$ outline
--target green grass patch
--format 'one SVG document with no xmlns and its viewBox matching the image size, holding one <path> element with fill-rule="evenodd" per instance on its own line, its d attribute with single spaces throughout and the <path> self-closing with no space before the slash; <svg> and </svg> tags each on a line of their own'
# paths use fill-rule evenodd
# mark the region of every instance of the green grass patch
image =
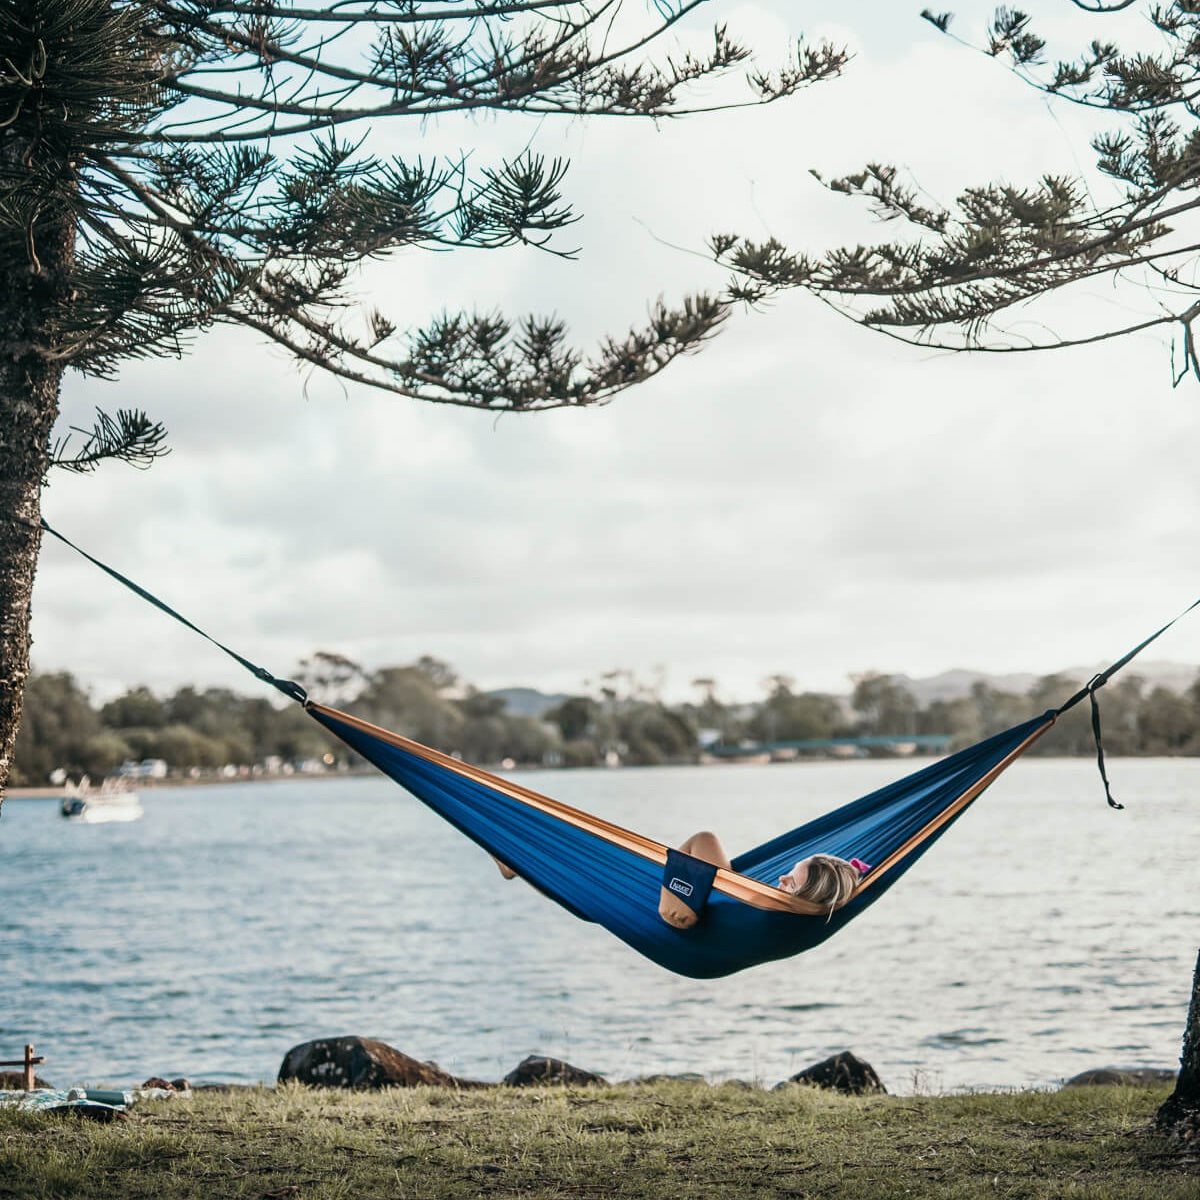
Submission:
<svg viewBox="0 0 1200 1200">
<path fill-rule="evenodd" d="M 398 1200 L 493 1197 L 551 1200 L 626 1197 L 650 1200 L 941 1197 L 948 1199 L 1046 1197 L 1080 1200 L 1200 1200 L 1200 1163 L 1151 1131 L 1152 1119 L 1167 1090 L 1121 1087 L 974 1095 L 854 1098 L 797 1087 L 779 1091 L 665 1082 L 598 1089 L 494 1089 L 458 1092 L 429 1088 L 363 1093 L 284 1087 L 198 1093 L 193 1099 L 139 1104 L 124 1121 L 100 1125 L 73 1117 L 0 1111 L 0 1197 L 84 1200 L 179 1200 L 388 1197 Z"/>
</svg>

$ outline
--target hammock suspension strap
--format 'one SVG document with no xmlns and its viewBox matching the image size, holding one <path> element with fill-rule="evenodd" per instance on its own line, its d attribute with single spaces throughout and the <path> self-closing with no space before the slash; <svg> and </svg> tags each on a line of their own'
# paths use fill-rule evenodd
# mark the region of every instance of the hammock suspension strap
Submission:
<svg viewBox="0 0 1200 1200">
<path fill-rule="evenodd" d="M 1090 702 L 1092 731 L 1097 755 L 1097 765 L 1104 787 L 1108 806 L 1120 810 L 1125 807 L 1113 797 L 1106 771 L 1099 706 L 1096 695 L 1098 689 L 1149 645 L 1181 619 L 1200 605 L 1199 597 L 1174 618 L 1148 637 L 1103 671 L 1094 676 L 1087 684 L 1054 711 L 1057 717 L 1087 697 Z"/>
<path fill-rule="evenodd" d="M 45 520 L 41 518 L 40 523 L 42 529 L 59 540 L 150 604 L 173 618 L 217 647 L 261 681 L 274 687 L 288 697 L 302 704 L 308 699 L 304 688 L 294 681 L 277 678 L 265 669 L 255 664 L 209 635 L 163 601 L 111 567 L 92 556 L 51 527 Z"/>
</svg>

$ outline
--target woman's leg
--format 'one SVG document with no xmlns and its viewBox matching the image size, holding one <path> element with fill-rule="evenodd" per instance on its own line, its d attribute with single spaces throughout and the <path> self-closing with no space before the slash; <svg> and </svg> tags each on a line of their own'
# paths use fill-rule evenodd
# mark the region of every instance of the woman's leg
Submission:
<svg viewBox="0 0 1200 1200">
<path fill-rule="evenodd" d="M 709 831 L 701 831 L 694 834 L 683 842 L 679 848 L 681 852 L 710 863 L 724 869 L 732 869 L 730 860 L 717 835 Z"/>
<path fill-rule="evenodd" d="M 700 831 L 684 841 L 679 848 L 681 852 L 724 869 L 731 869 L 730 861 L 720 841 L 715 834 L 709 831 Z M 663 886 L 660 891 L 659 915 L 669 924 L 677 928 L 686 929 L 696 924 L 697 914 L 678 897 Z"/>
</svg>

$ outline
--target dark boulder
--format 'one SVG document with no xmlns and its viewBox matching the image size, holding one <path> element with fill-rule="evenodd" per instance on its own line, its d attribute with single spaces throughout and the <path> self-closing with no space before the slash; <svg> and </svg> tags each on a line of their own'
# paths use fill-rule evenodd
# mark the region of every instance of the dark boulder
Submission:
<svg viewBox="0 0 1200 1200">
<path fill-rule="evenodd" d="M 542 1056 L 529 1056 L 503 1079 L 503 1084 L 516 1087 L 553 1085 L 574 1086 L 596 1085 L 607 1086 L 607 1080 L 600 1076 L 573 1066 L 561 1060 Z"/>
<path fill-rule="evenodd" d="M 1109 1068 L 1087 1070 L 1065 1081 L 1062 1086 L 1065 1088 L 1074 1087 L 1114 1085 L 1133 1086 L 1156 1086 L 1172 1084 L 1176 1081 L 1176 1072 L 1170 1069 L 1156 1068 Z"/>
<path fill-rule="evenodd" d="M 311 1086 L 335 1088 L 376 1089 L 391 1087 L 412 1087 L 424 1085 L 447 1087 L 481 1086 L 456 1078 L 432 1063 L 420 1062 L 407 1056 L 378 1040 L 349 1036 L 337 1038 L 318 1039 L 292 1047 L 284 1057 L 278 1076 L 279 1082 L 295 1081 Z"/>
<path fill-rule="evenodd" d="M 25 1079 L 23 1071 L 0 1071 L 0 1091 L 20 1091 L 25 1089 Z M 53 1090 L 53 1085 L 41 1078 L 34 1076 L 34 1089 L 46 1089 Z"/>
<path fill-rule="evenodd" d="M 850 1094 L 886 1093 L 887 1090 L 870 1064 L 858 1058 L 850 1051 L 844 1051 L 827 1059 L 808 1067 L 777 1086 L 777 1090 L 792 1084 L 799 1084 L 834 1090 Z"/>
</svg>

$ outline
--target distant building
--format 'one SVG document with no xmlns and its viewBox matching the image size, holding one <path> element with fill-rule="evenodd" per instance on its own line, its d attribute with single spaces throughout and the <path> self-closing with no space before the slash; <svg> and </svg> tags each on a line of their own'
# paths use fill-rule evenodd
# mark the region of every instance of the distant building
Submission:
<svg viewBox="0 0 1200 1200">
<path fill-rule="evenodd" d="M 165 779 L 168 774 L 168 765 L 166 761 L 161 759 L 146 759 L 139 762 L 128 760 L 122 763 L 117 770 L 117 775 L 125 778 L 146 780 L 153 779 Z"/>
</svg>

